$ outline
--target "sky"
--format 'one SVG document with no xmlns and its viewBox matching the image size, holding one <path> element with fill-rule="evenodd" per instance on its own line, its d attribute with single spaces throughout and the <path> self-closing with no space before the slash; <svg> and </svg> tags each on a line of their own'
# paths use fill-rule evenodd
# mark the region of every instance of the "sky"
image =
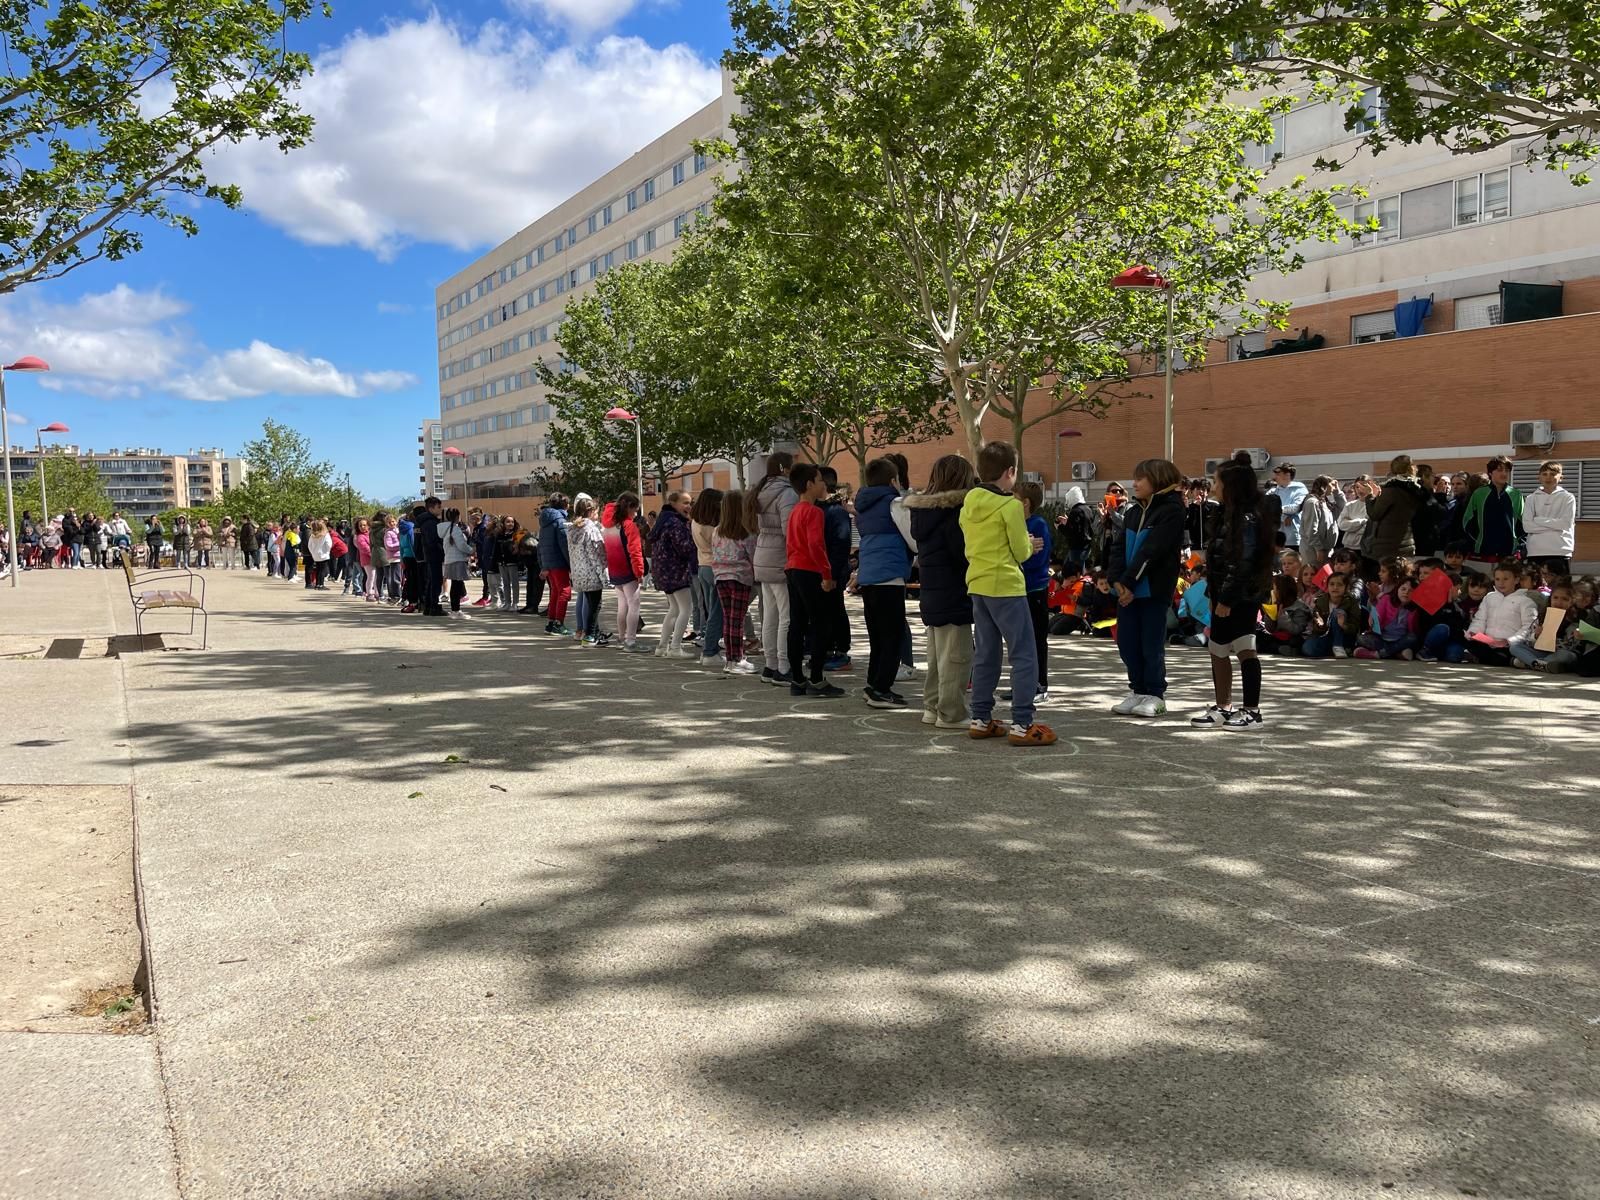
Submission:
<svg viewBox="0 0 1600 1200">
<path fill-rule="evenodd" d="M 98 263 L 0 298 L 0 355 L 44 357 L 50 375 L 7 375 L 11 443 L 33 445 L 36 427 L 59 420 L 72 432 L 53 436 L 86 448 L 150 446 L 172 453 L 216 446 L 233 455 L 271 416 L 307 434 L 315 451 L 369 496 L 386 499 L 416 493 L 418 422 L 438 415 L 435 286 L 718 95 L 718 60 L 731 39 L 723 0 L 487 0 L 480 4 L 382 6 L 369 0 L 336 0 L 334 16 L 297 27 L 291 42 L 313 56 L 317 69 L 302 89 L 302 105 L 318 119 L 314 143 L 287 156 L 262 143 L 226 148 L 209 167 L 212 179 L 242 186 L 245 205 L 234 212 L 207 200 L 194 205 L 198 237 L 148 225 L 144 252 L 120 263 Z"/>
</svg>

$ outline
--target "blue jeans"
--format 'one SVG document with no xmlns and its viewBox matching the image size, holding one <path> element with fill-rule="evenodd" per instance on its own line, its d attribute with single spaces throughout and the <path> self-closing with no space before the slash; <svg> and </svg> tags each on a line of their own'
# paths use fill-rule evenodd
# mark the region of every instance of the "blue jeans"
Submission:
<svg viewBox="0 0 1600 1200">
<path fill-rule="evenodd" d="M 972 598 L 975 642 L 972 670 L 971 712 L 973 721 L 987 722 L 991 719 L 995 701 L 994 694 L 999 681 L 1003 654 L 1010 655 L 1013 724 L 1026 728 L 1033 723 L 1038 671 L 1032 620 L 1025 595 L 992 597 L 974 594 Z"/>
<path fill-rule="evenodd" d="M 1337 624 L 1332 624 L 1326 633 L 1318 635 L 1311 635 L 1306 638 L 1302 648 L 1302 654 L 1307 657 L 1316 658 L 1328 657 L 1336 645 L 1352 650 L 1356 647 L 1356 639 Z"/>
<path fill-rule="evenodd" d="M 1117 624 L 1117 642 L 1120 655 L 1127 669 L 1130 689 L 1137 695 L 1163 698 L 1168 687 L 1165 673 L 1166 617 L 1169 606 L 1164 599 L 1145 598 L 1134 600 L 1118 609 Z"/>
<path fill-rule="evenodd" d="M 80 543 L 75 542 L 70 545 L 69 562 L 69 567 L 77 567 L 81 565 L 81 557 L 82 547 Z"/>
<path fill-rule="evenodd" d="M 710 657 L 721 653 L 723 610 L 716 590 L 714 570 L 708 566 L 700 566 L 693 582 L 693 592 L 701 622 L 703 656 Z"/>
<path fill-rule="evenodd" d="M 1554 652 L 1535 649 L 1532 642 L 1518 639 L 1511 641 L 1508 646 L 1508 650 L 1512 659 L 1522 662 L 1531 667 L 1535 665 L 1548 662 L 1553 656 Z"/>
<path fill-rule="evenodd" d="M 1422 653 L 1445 662 L 1459 664 L 1465 660 L 1465 642 L 1456 636 L 1447 624 L 1434 625 L 1423 638 Z"/>
</svg>

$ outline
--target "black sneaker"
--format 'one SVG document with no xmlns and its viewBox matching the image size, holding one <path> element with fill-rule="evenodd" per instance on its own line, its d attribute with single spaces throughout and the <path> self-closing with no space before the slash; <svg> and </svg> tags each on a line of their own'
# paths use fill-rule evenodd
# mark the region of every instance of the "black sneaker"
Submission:
<svg viewBox="0 0 1600 1200">
<path fill-rule="evenodd" d="M 1229 714 L 1224 721 L 1222 727 L 1228 731 L 1241 731 L 1262 728 L 1264 723 L 1260 710 L 1240 708 Z"/>
<path fill-rule="evenodd" d="M 802 683 L 790 683 L 790 693 L 792 697 L 800 698 L 808 695 L 808 689 L 806 685 Z"/>
<path fill-rule="evenodd" d="M 877 709 L 891 709 L 895 707 L 895 702 L 890 695 L 885 695 L 869 687 L 862 690 L 868 706 Z"/>
<path fill-rule="evenodd" d="M 837 698 L 846 695 L 844 689 L 824 681 L 819 683 L 811 683 L 804 690 L 804 694 L 812 697 L 825 698 Z"/>
<path fill-rule="evenodd" d="M 909 704 L 907 698 L 903 695 L 892 690 L 887 696 L 895 707 L 905 707 Z"/>
</svg>

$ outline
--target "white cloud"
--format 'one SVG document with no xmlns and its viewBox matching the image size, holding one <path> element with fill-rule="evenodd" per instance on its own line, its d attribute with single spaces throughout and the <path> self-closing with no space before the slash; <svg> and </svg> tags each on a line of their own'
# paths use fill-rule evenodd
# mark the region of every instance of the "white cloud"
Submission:
<svg viewBox="0 0 1600 1200">
<path fill-rule="evenodd" d="M 638 0 L 511 0 L 512 7 L 523 12 L 540 15 L 550 20 L 579 32 L 590 32 L 610 27 L 636 7 Z"/>
<path fill-rule="evenodd" d="M 415 306 L 407 303 L 380 301 L 377 305 L 377 312 L 382 315 L 409 315 L 415 312 Z"/>
<path fill-rule="evenodd" d="M 8 410 L 7 417 L 9 424 L 20 427 L 26 427 L 29 423 L 28 418 L 23 415 L 13 411 Z"/>
<path fill-rule="evenodd" d="M 54 391 L 71 391 L 105 397 L 136 397 L 165 391 L 192 400 L 221 400 L 266 395 L 355 397 L 412 386 L 416 377 L 402 371 L 349 372 L 324 359 L 282 349 L 256 338 L 244 349 L 210 352 L 180 321 L 190 306 L 158 289 L 142 292 L 120 284 L 109 292 L 85 295 L 68 305 L 9 297 L 0 303 L 0 340 L 46 359 L 52 370 L 40 378 L 41 385 Z"/>
<path fill-rule="evenodd" d="M 399 371 L 367 372 L 357 375 L 342 371 L 328 360 L 287 351 L 256 339 L 245 349 L 233 350 L 213 356 L 196 370 L 173 381 L 169 389 L 187 400 L 218 401 L 265 395 L 358 397 L 379 390 L 396 390 L 416 383 L 415 376 Z"/>
<path fill-rule="evenodd" d="M 551 47 L 526 32 L 490 22 L 472 34 L 436 15 L 395 23 L 377 35 L 360 32 L 316 59 L 316 72 L 305 82 L 301 100 L 318 121 L 314 143 L 286 158 L 268 144 L 255 143 L 219 150 L 216 176 L 242 185 L 249 208 L 303 241 L 321 245 L 354 244 L 387 258 L 409 241 L 431 241 L 466 250 L 505 239 L 720 94 L 720 71 L 683 45 L 655 48 L 640 39 L 609 36 L 592 45 Z M 548 9 L 577 9 L 579 0 L 540 0 Z M 616 9 L 621 0 L 601 0 L 600 7 Z"/>
</svg>

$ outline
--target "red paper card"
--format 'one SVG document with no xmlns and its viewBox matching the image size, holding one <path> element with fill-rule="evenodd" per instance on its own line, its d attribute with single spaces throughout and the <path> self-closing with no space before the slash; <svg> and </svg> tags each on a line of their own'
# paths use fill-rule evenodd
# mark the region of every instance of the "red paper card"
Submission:
<svg viewBox="0 0 1600 1200">
<path fill-rule="evenodd" d="M 1312 583 L 1320 590 L 1325 592 L 1327 589 L 1327 581 L 1333 572 L 1332 564 L 1326 563 L 1313 575 Z"/>
<path fill-rule="evenodd" d="M 1411 601 L 1430 615 L 1436 614 L 1449 600 L 1454 590 L 1454 584 L 1447 572 L 1436 570 L 1423 582 L 1414 587 L 1411 594 Z"/>
</svg>

